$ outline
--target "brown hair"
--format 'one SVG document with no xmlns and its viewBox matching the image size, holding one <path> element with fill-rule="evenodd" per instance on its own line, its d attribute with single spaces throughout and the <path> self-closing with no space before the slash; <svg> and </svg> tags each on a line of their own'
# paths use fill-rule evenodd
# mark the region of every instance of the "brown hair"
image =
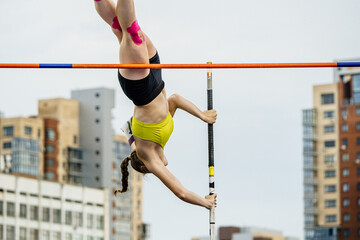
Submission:
<svg viewBox="0 0 360 240">
<path fill-rule="evenodd" d="M 122 178 L 121 177 L 122 186 L 122 190 L 115 190 L 114 192 L 115 196 L 117 192 L 123 193 L 127 191 L 128 189 L 128 178 L 129 174 L 128 167 L 128 162 L 131 161 L 131 164 L 132 168 L 138 172 L 143 173 L 148 173 L 148 172 L 143 162 L 139 159 L 137 155 L 136 150 L 132 152 L 131 153 L 129 157 L 124 158 L 120 166 L 121 170 Z"/>
</svg>

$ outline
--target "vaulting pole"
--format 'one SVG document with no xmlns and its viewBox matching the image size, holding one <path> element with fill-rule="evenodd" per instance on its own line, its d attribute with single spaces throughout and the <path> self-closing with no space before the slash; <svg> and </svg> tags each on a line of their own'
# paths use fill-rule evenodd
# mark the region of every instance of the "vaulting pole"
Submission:
<svg viewBox="0 0 360 240">
<path fill-rule="evenodd" d="M 208 147 L 209 165 L 208 163 L 209 169 L 209 194 L 212 195 L 215 193 L 214 166 L 214 143 L 213 128 L 213 124 L 208 124 Z M 208 110 L 214 109 L 213 108 L 213 101 L 212 80 L 212 70 L 208 68 L 207 75 L 207 100 Z M 215 208 L 214 205 L 210 211 L 209 219 L 210 227 L 210 240 L 215 240 Z M 209 64 L 213 64 L 210 62 L 206 63 Z"/>
</svg>

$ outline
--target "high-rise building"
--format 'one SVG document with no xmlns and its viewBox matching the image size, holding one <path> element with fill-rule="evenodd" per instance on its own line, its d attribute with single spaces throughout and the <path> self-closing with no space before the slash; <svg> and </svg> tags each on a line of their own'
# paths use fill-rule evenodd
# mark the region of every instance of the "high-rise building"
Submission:
<svg viewBox="0 0 360 240">
<path fill-rule="evenodd" d="M 26 118 L 22 117 L 15 118 L 0 118 L 0 172 L 11 173 L 30 177 L 39 178 L 43 178 L 43 163 L 44 159 L 43 148 L 43 141 L 44 135 L 43 120 L 35 117 Z"/>
<path fill-rule="evenodd" d="M 360 216 L 360 99 L 360 68 L 340 68 L 335 70 L 335 83 L 313 86 L 313 109 L 303 110 L 303 144 L 304 174 L 305 240 L 312 240 L 319 239 L 326 240 L 349 239 L 360 239 L 360 228 L 359 224 Z"/>
<path fill-rule="evenodd" d="M 125 137 L 118 136 L 114 136 L 114 131 L 111 122 L 113 118 L 111 112 L 114 107 L 115 98 L 113 89 L 97 88 L 95 89 L 77 90 L 71 92 L 71 97 L 79 102 L 80 109 L 79 113 L 80 127 L 80 147 L 83 151 L 83 184 L 86 186 L 100 188 L 108 188 L 114 190 L 109 193 L 109 205 L 111 208 L 109 216 L 110 230 L 110 239 L 115 240 L 144 240 L 146 233 L 145 228 L 142 222 L 142 175 L 134 171 L 129 166 L 129 189 L 127 193 L 114 195 L 113 191 L 121 185 L 121 175 L 120 166 L 122 159 L 130 154 L 130 148 Z"/>
<path fill-rule="evenodd" d="M 45 160 L 44 169 L 45 179 L 55 181 L 62 183 L 67 183 L 82 184 L 82 154 L 79 148 L 79 103 L 75 100 L 69 99 L 58 98 L 54 99 L 39 100 L 38 105 L 38 117 L 44 119 L 45 141 Z"/>
<path fill-rule="evenodd" d="M 105 230 L 106 239 L 113 240 L 145 240 L 149 238 L 150 225 L 142 223 L 142 174 L 135 172 L 129 166 L 129 187 L 127 193 L 114 195 L 113 191 L 121 186 L 121 174 L 120 165 L 122 160 L 130 154 L 130 147 L 125 136 L 114 136 L 111 122 L 112 118 L 111 112 L 114 106 L 114 90 L 102 88 L 73 91 L 71 96 L 75 99 L 65 99 L 61 98 L 40 100 L 38 104 L 38 117 L 22 118 L 6 118 L 0 117 L 0 172 L 9 173 L 66 184 L 77 185 L 82 185 L 90 188 L 107 189 L 106 204 L 106 213 L 102 216 L 108 224 Z M 39 233 L 35 231 L 35 226 L 32 230 L 36 240 Z M 71 234 L 75 240 L 80 236 Z M 40 180 L 39 185 L 46 184 Z M 0 202 L 3 198 L 0 191 Z M 71 213 L 66 213 L 69 219 Z M 50 192 L 50 188 L 44 188 Z M 41 230 L 47 231 L 45 227 Z"/>
</svg>

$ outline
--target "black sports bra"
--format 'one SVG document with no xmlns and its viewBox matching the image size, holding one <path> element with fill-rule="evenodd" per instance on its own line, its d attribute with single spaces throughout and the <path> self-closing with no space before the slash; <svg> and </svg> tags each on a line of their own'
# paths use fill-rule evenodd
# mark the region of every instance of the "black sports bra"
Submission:
<svg viewBox="0 0 360 240">
<path fill-rule="evenodd" d="M 161 69 L 150 69 L 149 75 L 142 79 L 138 80 L 130 80 L 123 77 L 118 70 L 118 76 L 119 82 L 126 96 L 131 100 L 132 100 L 135 105 L 140 106 L 145 105 L 149 103 L 157 97 L 161 92 L 165 85 L 164 81 L 162 80 Z M 149 60 L 150 64 L 159 64 L 160 62 L 159 54 L 157 53 Z"/>
</svg>

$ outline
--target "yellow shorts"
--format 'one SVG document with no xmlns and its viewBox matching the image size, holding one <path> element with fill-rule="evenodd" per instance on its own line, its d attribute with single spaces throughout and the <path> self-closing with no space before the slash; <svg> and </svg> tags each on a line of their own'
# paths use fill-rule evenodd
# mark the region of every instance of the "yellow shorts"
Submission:
<svg viewBox="0 0 360 240">
<path fill-rule="evenodd" d="M 146 123 L 141 122 L 138 120 L 133 116 L 132 121 L 132 131 L 134 136 L 139 138 L 157 143 L 163 148 L 172 134 L 174 126 L 172 117 L 170 113 L 171 112 L 169 112 L 166 118 L 160 122 L 152 124 Z"/>
</svg>

